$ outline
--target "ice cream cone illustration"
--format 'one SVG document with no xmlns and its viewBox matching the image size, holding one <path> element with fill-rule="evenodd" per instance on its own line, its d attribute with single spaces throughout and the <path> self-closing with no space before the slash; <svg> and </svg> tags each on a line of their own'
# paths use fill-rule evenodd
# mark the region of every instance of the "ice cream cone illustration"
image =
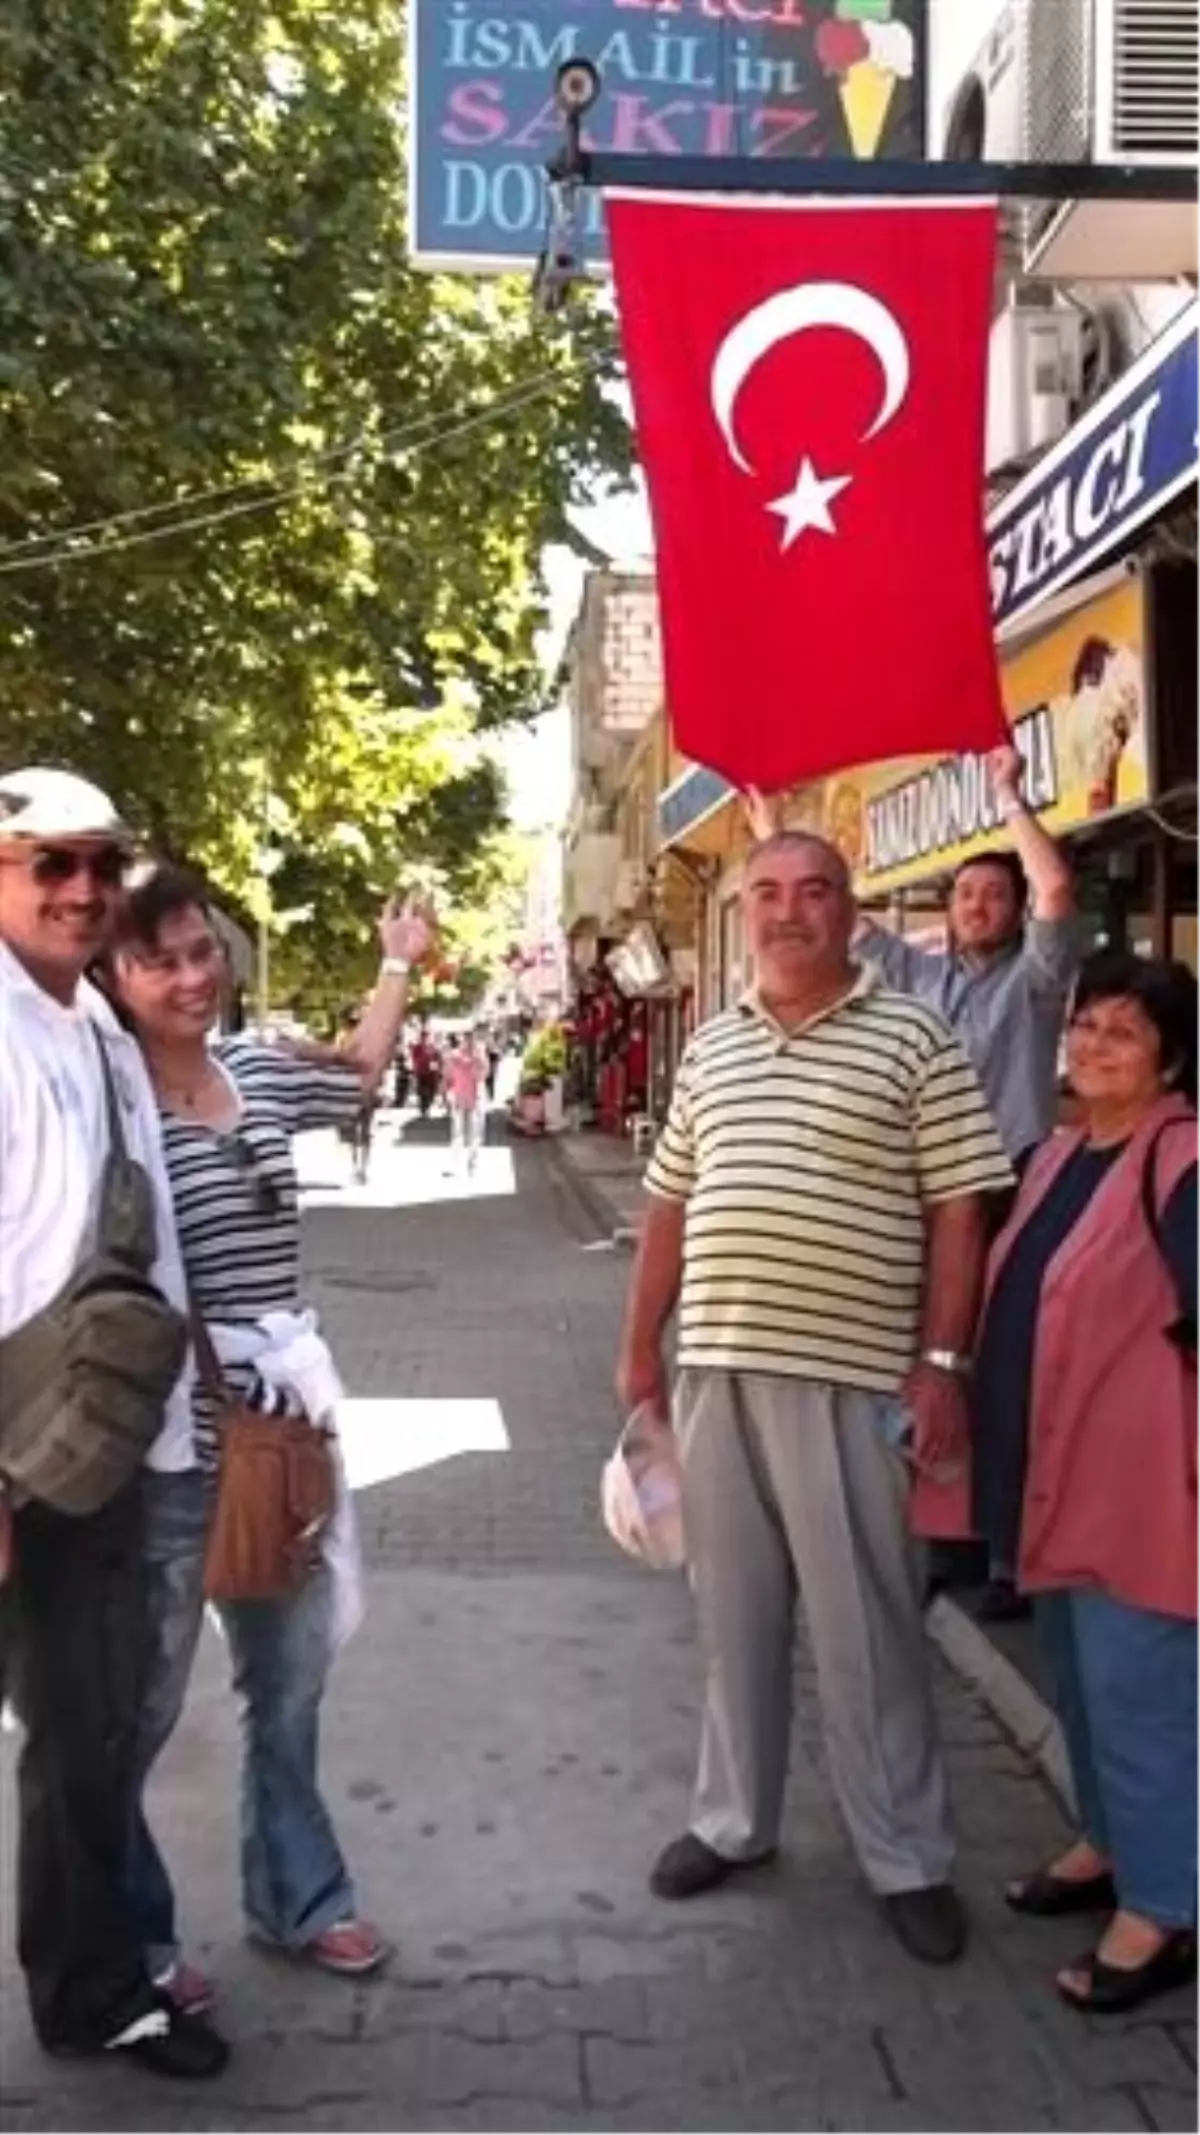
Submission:
<svg viewBox="0 0 1200 2135">
<path fill-rule="evenodd" d="M 883 135 L 898 80 L 912 77 L 915 49 L 908 25 L 893 18 L 893 0 L 836 0 L 832 15 L 818 27 L 816 42 L 819 61 L 826 72 L 837 78 L 848 138 L 854 155 L 864 160 L 875 155 Z"/>
<path fill-rule="evenodd" d="M 839 95 L 854 156 L 867 159 L 874 155 L 882 135 L 896 83 L 895 74 L 870 60 L 861 60 L 849 68 L 841 78 Z"/>
</svg>

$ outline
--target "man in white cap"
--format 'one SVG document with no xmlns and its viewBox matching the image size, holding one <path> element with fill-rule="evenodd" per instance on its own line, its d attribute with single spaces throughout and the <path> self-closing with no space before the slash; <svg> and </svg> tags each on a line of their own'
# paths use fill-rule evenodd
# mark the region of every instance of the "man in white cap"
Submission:
<svg viewBox="0 0 1200 2135">
<path fill-rule="evenodd" d="M 148 1974 L 125 1892 L 125 1869 L 135 1796 L 143 1617 L 139 1477 L 91 1514 L 74 1516 L 33 1497 L 11 1505 L 11 1559 L 3 1592 L 6 1679 L 26 1732 L 19 1769 L 18 1944 L 37 2037 L 49 2052 L 70 2055 L 110 2052 L 170 2076 L 201 2077 L 219 2074 L 229 2050 L 209 2024 L 181 2013 Z M 106 794 L 73 774 L 34 767 L 0 780 L 0 1345 L 58 1295 L 88 1248 L 110 1136 L 101 1044 L 110 1067 L 128 1151 L 153 1182 L 157 1244 L 153 1281 L 174 1305 L 185 1308 L 185 1287 L 159 1141 L 157 1112 L 136 1046 L 83 975 L 106 943 L 132 842 Z M 187 1374 L 175 1388 L 149 1459 L 155 1468 L 186 1468 L 194 1459 Z M 3 1383 L 0 1369 L 0 1468 L 3 1462 Z"/>
</svg>

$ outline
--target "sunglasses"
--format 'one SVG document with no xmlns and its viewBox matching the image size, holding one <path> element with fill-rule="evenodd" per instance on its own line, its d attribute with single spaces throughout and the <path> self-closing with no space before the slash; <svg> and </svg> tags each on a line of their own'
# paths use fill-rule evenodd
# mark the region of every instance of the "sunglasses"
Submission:
<svg viewBox="0 0 1200 2135">
<path fill-rule="evenodd" d="M 274 1181 L 262 1170 L 253 1150 L 240 1135 L 231 1134 L 220 1137 L 223 1148 L 241 1175 L 248 1180 L 252 1188 L 252 1206 L 255 1213 L 267 1217 L 278 1215 L 282 1207 L 281 1195 Z"/>
<path fill-rule="evenodd" d="M 115 844 L 83 848 L 49 845 L 38 847 L 31 852 L 9 852 L 0 856 L 9 864 L 25 864 L 34 882 L 44 888 L 61 888 L 81 875 L 88 875 L 95 886 L 108 890 L 121 888 L 130 857 L 124 847 Z"/>
</svg>

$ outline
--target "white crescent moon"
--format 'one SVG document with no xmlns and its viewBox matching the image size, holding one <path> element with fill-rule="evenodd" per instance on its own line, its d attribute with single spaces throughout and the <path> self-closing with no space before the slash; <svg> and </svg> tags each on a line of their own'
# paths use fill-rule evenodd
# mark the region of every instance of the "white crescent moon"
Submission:
<svg viewBox="0 0 1200 2135">
<path fill-rule="evenodd" d="M 895 317 L 880 300 L 855 285 L 839 282 L 810 282 L 777 292 L 742 317 L 726 336 L 713 363 L 710 388 L 713 411 L 732 459 L 745 474 L 754 470 L 737 443 L 734 425 L 737 397 L 756 364 L 781 341 L 814 326 L 831 326 L 849 332 L 870 346 L 880 361 L 884 379 L 884 399 L 864 438 L 873 437 L 894 417 L 906 394 L 911 374 L 908 344 Z"/>
</svg>

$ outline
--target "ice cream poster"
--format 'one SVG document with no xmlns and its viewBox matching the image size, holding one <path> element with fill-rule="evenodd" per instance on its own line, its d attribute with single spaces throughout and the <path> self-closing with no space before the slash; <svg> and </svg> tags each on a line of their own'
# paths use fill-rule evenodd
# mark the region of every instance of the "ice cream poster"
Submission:
<svg viewBox="0 0 1200 2135">
<path fill-rule="evenodd" d="M 1058 836 L 1148 802 L 1152 794 L 1152 711 L 1146 664 L 1145 587 L 1137 576 L 1088 603 L 1004 659 L 1001 679 L 1014 741 L 1024 758 L 1026 799 L 1051 833 Z M 815 784 L 793 797 L 786 820 L 818 829 L 840 847 L 861 895 L 882 895 L 952 870 L 969 857 L 1009 842 L 985 758 L 963 755 L 863 767 Z"/>
<path fill-rule="evenodd" d="M 544 166 L 562 144 L 561 118 L 551 94 L 557 69 L 570 58 L 588 57 L 600 70 L 604 87 L 582 137 L 589 149 L 663 159 L 663 186 L 669 185 L 672 157 L 919 159 L 924 147 L 926 0 L 410 0 L 410 254 L 417 265 L 492 271 L 533 264 L 545 243 L 547 205 Z M 590 191 L 581 198 L 581 247 L 590 264 L 602 264 L 606 249 L 600 196 Z"/>
</svg>

